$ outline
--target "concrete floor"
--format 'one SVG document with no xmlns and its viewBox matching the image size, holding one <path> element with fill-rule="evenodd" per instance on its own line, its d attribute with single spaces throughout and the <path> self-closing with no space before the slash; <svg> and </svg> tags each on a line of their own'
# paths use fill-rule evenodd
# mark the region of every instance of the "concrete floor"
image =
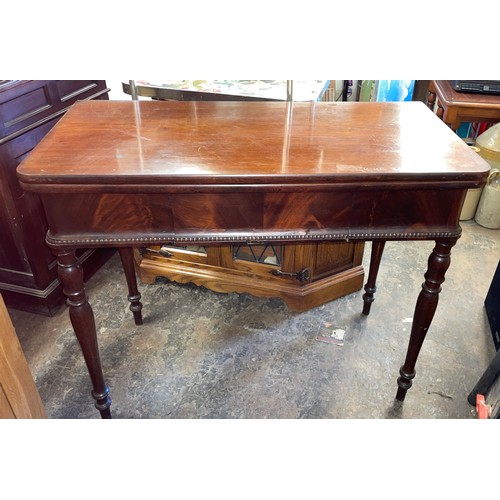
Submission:
<svg viewBox="0 0 500 500">
<path fill-rule="evenodd" d="M 136 327 L 128 307 L 126 284 L 117 254 L 87 283 L 87 291 L 95 314 L 104 373 L 111 390 L 113 417 L 118 419 L 209 418 L 343 419 L 366 418 L 442 418 L 464 419 L 477 418 L 476 410 L 467 403 L 467 396 L 496 353 L 483 304 L 500 256 L 500 231 L 482 228 L 473 221 L 462 222 L 463 235 L 454 249 L 437 311 L 417 363 L 417 375 L 403 405 L 395 403 L 396 381 L 406 350 L 414 307 L 433 242 L 387 242 L 378 280 L 378 289 L 370 317 L 361 316 L 362 290 L 304 313 L 292 313 L 281 300 L 256 298 L 245 294 L 219 294 L 196 286 L 171 283 L 141 284 L 144 325 Z M 51 319 L 10 309 L 10 314 L 33 374 L 49 418 L 99 419 L 90 394 L 90 381 L 66 309 Z M 345 344 L 341 346 L 318 342 L 315 338 L 326 322 L 345 330 Z M 365 269 L 368 268 L 370 243 L 365 250 Z"/>
</svg>

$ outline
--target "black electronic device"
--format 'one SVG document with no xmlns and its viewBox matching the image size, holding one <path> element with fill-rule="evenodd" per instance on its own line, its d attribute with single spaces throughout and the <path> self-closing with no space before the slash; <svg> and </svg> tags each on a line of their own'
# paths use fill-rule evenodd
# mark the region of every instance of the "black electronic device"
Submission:
<svg viewBox="0 0 500 500">
<path fill-rule="evenodd" d="M 451 82 L 453 89 L 459 92 L 474 93 L 500 95 L 500 80 L 453 80 Z"/>
</svg>

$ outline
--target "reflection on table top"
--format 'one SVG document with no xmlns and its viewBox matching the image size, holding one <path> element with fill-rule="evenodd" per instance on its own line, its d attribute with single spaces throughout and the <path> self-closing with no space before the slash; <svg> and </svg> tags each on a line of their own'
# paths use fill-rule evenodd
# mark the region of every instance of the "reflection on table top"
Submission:
<svg viewBox="0 0 500 500">
<path fill-rule="evenodd" d="M 424 104 L 419 102 L 385 103 L 195 102 L 155 101 L 79 101 L 67 113 L 65 117 L 21 164 L 17 171 L 22 182 L 38 185 L 68 184 L 89 185 L 119 184 L 121 189 L 138 184 L 162 185 L 219 184 L 229 185 L 278 183 L 283 184 L 345 183 L 381 185 L 385 182 L 418 182 L 468 181 L 467 188 L 482 181 L 489 169 L 488 164 L 437 118 Z"/>
</svg>

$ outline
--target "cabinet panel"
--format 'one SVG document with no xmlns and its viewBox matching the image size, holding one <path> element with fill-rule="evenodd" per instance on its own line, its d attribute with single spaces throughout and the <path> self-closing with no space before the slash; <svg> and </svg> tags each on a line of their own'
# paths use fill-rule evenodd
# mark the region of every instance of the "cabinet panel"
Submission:
<svg viewBox="0 0 500 500">
<path fill-rule="evenodd" d="M 60 100 L 64 103 L 71 100 L 80 99 L 84 99 L 99 90 L 99 88 L 101 81 L 97 80 L 93 81 L 85 80 L 58 80 L 56 84 Z"/>
<path fill-rule="evenodd" d="M 334 243 L 325 243 L 318 245 L 315 249 L 314 266 L 312 270 L 312 275 L 314 280 L 320 279 L 325 276 L 330 274 L 332 269 L 336 269 L 339 272 L 349 268 L 356 259 L 355 254 L 357 247 L 357 242 L 336 242 Z"/>
<path fill-rule="evenodd" d="M 49 81 L 23 81 L 1 80 L 0 86 L 0 289 L 8 306 L 42 314 L 53 314 L 65 300 L 57 274 L 56 260 L 45 243 L 45 237 L 48 227 L 44 211 L 39 197 L 32 193 L 25 193 L 19 185 L 16 173 L 17 166 L 43 138 L 65 113 L 73 103 L 80 99 L 107 99 L 106 83 L 101 80 Z M 90 251 L 82 250 L 79 255 L 87 279 L 112 255 L 113 251 Z"/>
<path fill-rule="evenodd" d="M 278 297 L 283 299 L 292 310 L 304 311 L 358 290 L 363 286 L 364 272 L 362 265 L 364 242 L 333 242 L 325 243 L 281 244 L 270 249 L 270 245 L 219 245 L 206 247 L 206 253 L 181 250 L 171 246 L 165 248 L 169 253 L 159 254 L 160 247 L 144 248 L 136 252 L 136 263 L 139 276 L 144 283 L 153 283 L 157 277 L 162 276 L 180 283 L 193 283 L 218 292 L 233 292 L 246 293 L 263 297 Z"/>
<path fill-rule="evenodd" d="M 0 138 L 5 138 L 31 124 L 51 115 L 54 111 L 53 95 L 49 89 L 49 81 L 29 81 L 24 83 L 20 82 L 9 85 L 5 84 L 0 87 Z"/>
<path fill-rule="evenodd" d="M 24 94 L 15 97 L 10 100 L 3 103 L 0 107 L 0 119 L 3 123 L 5 133 L 8 134 L 21 127 L 23 123 L 30 121 L 37 115 L 41 115 L 44 111 L 48 111 L 52 106 L 51 99 L 46 85 L 34 89 Z"/>
<path fill-rule="evenodd" d="M 30 273 L 32 282 L 36 282 L 40 286 L 45 286 L 56 277 L 55 271 L 49 272 L 47 264 L 55 260 L 45 243 L 45 236 L 47 229 L 47 224 L 42 206 L 39 198 L 31 193 L 25 193 L 19 185 L 16 175 L 16 169 L 19 164 L 57 122 L 56 118 L 36 128 L 29 134 L 24 134 L 9 141 L 0 146 L 0 156 L 3 160 L 1 164 L 2 194 L 3 201 L 1 222 L 2 228 L 5 232 L 5 242 L 1 243 L 2 249 L 0 263 L 4 275 L 7 268 L 12 274 L 11 281 L 19 285 L 30 286 L 26 281 L 27 277 L 17 273 Z"/>
<path fill-rule="evenodd" d="M 19 218 L 12 198 L 9 193 L 6 181 L 3 177 L 0 180 L 0 213 L 5 215 L 0 218 L 0 233 L 2 236 L 2 241 L 0 245 L 0 282 L 2 279 L 2 273 L 6 273 L 10 270 L 18 272 L 27 273 L 31 272 L 24 250 L 22 243 L 22 233 L 21 228 L 18 222 Z M 0 165 L 1 169 L 4 166 Z"/>
</svg>

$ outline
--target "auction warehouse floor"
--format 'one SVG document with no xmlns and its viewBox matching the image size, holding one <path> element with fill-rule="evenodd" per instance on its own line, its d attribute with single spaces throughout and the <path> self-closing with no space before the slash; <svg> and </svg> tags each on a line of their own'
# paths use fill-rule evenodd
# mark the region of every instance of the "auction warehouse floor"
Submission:
<svg viewBox="0 0 500 500">
<path fill-rule="evenodd" d="M 485 229 L 472 221 L 462 222 L 463 234 L 452 252 L 452 262 L 447 274 L 437 311 L 418 360 L 416 377 L 403 405 L 395 403 L 396 380 L 406 352 L 414 306 L 422 281 L 433 242 L 388 242 L 382 259 L 375 302 L 368 317 L 361 315 L 363 290 L 303 313 L 291 312 L 281 300 L 257 298 L 246 294 L 219 294 L 197 286 L 162 282 L 150 286 L 139 283 L 143 303 L 144 326 L 135 326 L 129 307 L 126 285 L 118 253 L 87 283 L 86 289 L 95 314 L 104 375 L 111 391 L 113 417 L 118 419 L 249 418 L 301 419 L 352 418 L 477 418 L 476 410 L 467 403 L 467 396 L 494 356 L 495 350 L 484 307 L 484 301 L 500 256 L 500 230 Z M 49 418 L 100 418 L 90 395 L 90 380 L 67 314 L 65 307 L 54 317 L 50 318 L 8 309 L 30 366 Z M 316 336 L 325 323 L 345 331 L 345 343 L 341 346 L 316 341 Z M 368 271 L 370 243 L 365 248 L 364 266 Z"/>
</svg>

